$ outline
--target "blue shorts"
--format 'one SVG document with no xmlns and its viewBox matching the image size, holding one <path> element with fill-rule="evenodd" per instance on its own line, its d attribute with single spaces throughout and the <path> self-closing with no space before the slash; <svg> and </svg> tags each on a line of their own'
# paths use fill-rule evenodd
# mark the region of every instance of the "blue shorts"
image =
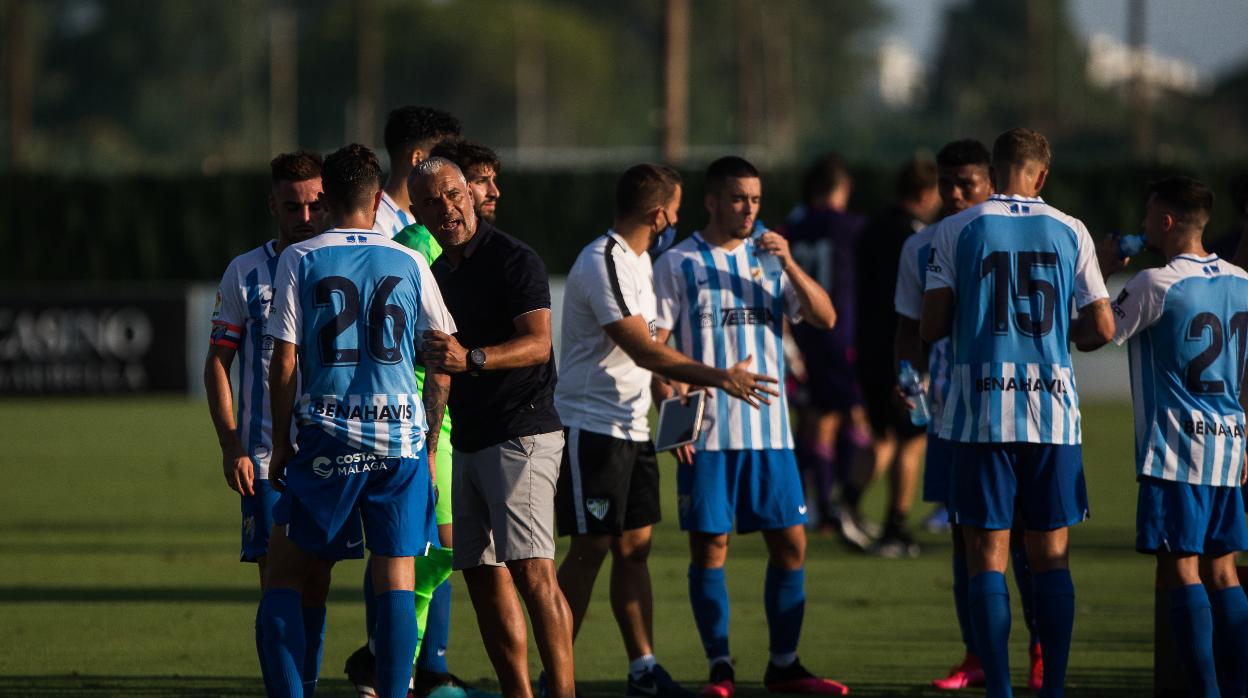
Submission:
<svg viewBox="0 0 1248 698">
<path fill-rule="evenodd" d="M 334 560 L 361 556 L 364 542 L 371 553 L 399 557 L 424 555 L 430 542 L 437 541 L 435 493 L 424 450 L 416 458 L 382 457 L 352 448 L 328 435 L 319 426 L 301 428 L 298 437 L 298 452 L 286 468 L 286 490 L 275 509 L 275 523 L 287 525 L 287 535 L 304 551 L 320 559 Z M 361 518 L 364 537 L 358 535 Z"/>
<path fill-rule="evenodd" d="M 270 533 L 274 522 L 273 517 L 274 507 L 280 496 L 267 480 L 255 479 L 253 483 L 254 495 L 241 495 L 241 512 L 242 516 L 240 562 L 257 562 L 259 558 L 267 555 Z"/>
<path fill-rule="evenodd" d="M 950 520 L 957 524 L 992 530 L 1010 529 L 1015 520 L 1016 507 L 1022 525 L 1028 530 L 1047 531 L 1070 526 L 1086 519 L 1089 514 L 1080 445 L 1035 444 L 1022 442 L 1006 443 L 968 443 L 952 442 L 952 477 L 950 483 Z"/>
<path fill-rule="evenodd" d="M 935 435 L 928 433 L 923 478 L 923 490 L 922 499 L 926 502 L 935 502 L 948 506 L 950 498 L 950 484 L 952 473 L 952 443 Z"/>
<path fill-rule="evenodd" d="M 793 451 L 788 449 L 768 450 L 696 451 L 692 465 L 679 464 L 677 472 L 678 504 L 680 528 L 685 531 L 724 535 L 732 531 L 735 518 L 737 533 L 747 533 L 760 530 L 777 530 L 806 523 L 806 509 L 800 477 Z"/>
<path fill-rule="evenodd" d="M 1245 524 L 1243 496 L 1239 487 L 1219 487 L 1195 485 L 1145 476 L 1139 479 L 1136 549 L 1146 553 L 1164 552 L 1219 556 L 1248 549 L 1248 528 Z"/>
</svg>

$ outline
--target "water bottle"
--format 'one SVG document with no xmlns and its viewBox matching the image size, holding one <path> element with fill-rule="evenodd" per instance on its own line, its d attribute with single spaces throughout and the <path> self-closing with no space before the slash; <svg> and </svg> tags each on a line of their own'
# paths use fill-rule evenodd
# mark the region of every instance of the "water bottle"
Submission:
<svg viewBox="0 0 1248 698">
<path fill-rule="evenodd" d="M 766 227 L 760 219 L 756 218 L 751 236 L 754 252 L 765 277 L 770 281 L 778 280 L 784 271 L 779 258 L 772 254 L 763 250 L 759 246 L 759 239 L 767 231 Z"/>
<path fill-rule="evenodd" d="M 919 375 L 909 361 L 904 360 L 899 362 L 899 385 L 903 393 L 914 405 L 909 412 L 910 420 L 914 426 L 926 426 L 930 419 L 930 415 L 927 398 Z"/>
<path fill-rule="evenodd" d="M 1118 242 L 1118 255 L 1121 260 L 1139 254 L 1145 248 L 1145 239 L 1143 235 L 1135 234 L 1126 234 L 1120 236 Z"/>
</svg>

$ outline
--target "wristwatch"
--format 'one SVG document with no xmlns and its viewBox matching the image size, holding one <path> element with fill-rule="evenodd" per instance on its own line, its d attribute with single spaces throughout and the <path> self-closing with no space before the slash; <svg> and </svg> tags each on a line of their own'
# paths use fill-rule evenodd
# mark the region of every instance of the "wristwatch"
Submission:
<svg viewBox="0 0 1248 698">
<path fill-rule="evenodd" d="M 483 370 L 486 362 L 486 354 L 481 348 L 469 350 L 468 357 L 468 365 L 470 374 L 474 375 L 478 375 L 481 370 Z"/>
</svg>

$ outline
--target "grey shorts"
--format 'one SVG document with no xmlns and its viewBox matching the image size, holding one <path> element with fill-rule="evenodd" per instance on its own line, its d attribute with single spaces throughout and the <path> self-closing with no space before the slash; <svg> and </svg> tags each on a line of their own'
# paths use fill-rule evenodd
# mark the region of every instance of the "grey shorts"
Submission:
<svg viewBox="0 0 1248 698">
<path fill-rule="evenodd" d="M 457 570 L 530 558 L 553 559 L 555 554 L 554 509 L 556 487 L 564 444 L 562 430 L 538 435 L 520 437 L 470 453 L 455 450 L 453 457 L 452 506 L 453 516 L 453 568 Z"/>
</svg>

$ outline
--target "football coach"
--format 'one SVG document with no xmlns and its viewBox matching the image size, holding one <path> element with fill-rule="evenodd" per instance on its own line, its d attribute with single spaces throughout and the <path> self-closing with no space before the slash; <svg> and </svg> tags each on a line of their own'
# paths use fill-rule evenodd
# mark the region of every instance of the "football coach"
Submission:
<svg viewBox="0 0 1248 698">
<path fill-rule="evenodd" d="M 517 590 L 528 610 L 551 698 L 574 698 L 571 614 L 555 573 L 554 500 L 564 442 L 563 428 L 554 403 L 556 375 L 551 339 L 551 300 L 546 268 L 537 254 L 528 246 L 475 216 L 473 198 L 461 169 L 448 160 L 435 156 L 416 166 L 408 180 L 414 212 L 444 249 L 431 268 L 459 331 L 453 336 L 438 332 L 426 333 L 423 358 L 428 368 L 452 374 L 448 406 L 455 416 L 452 494 L 454 568 L 463 571 L 485 646 L 505 696 L 529 696 L 525 618 L 516 597 Z"/>
</svg>

